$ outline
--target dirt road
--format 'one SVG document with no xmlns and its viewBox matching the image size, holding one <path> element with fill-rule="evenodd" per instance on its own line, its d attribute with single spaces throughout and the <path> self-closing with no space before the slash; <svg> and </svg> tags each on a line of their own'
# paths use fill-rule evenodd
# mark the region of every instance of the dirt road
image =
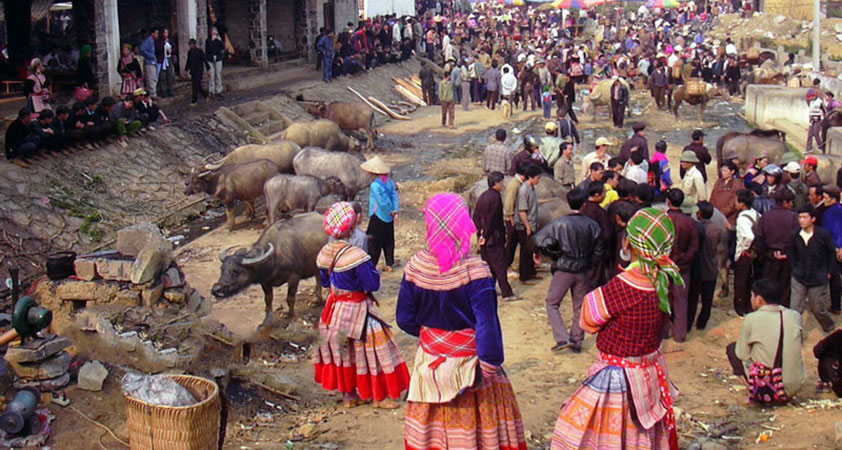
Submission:
<svg viewBox="0 0 842 450">
<path fill-rule="evenodd" d="M 835 400 L 830 394 L 814 395 L 812 387 L 816 379 L 816 363 L 810 349 L 822 336 L 813 318 L 807 318 L 803 356 L 808 368 L 809 380 L 793 404 L 769 410 L 745 405 L 745 389 L 730 373 L 723 347 L 738 337 L 741 320 L 731 312 L 730 299 L 717 299 L 707 331 L 692 330 L 686 343 L 663 342 L 671 378 L 682 391 L 677 403 L 681 447 L 706 442 L 705 448 L 754 448 L 759 432 L 772 431 L 770 440 L 758 446 L 777 448 L 834 448 L 834 423 L 842 419 L 839 405 L 825 409 L 802 406 L 811 400 Z M 409 122 L 395 122 L 382 127 L 377 153 L 393 166 L 402 202 L 402 211 L 397 226 L 397 258 L 404 262 L 424 245 L 423 218 L 419 210 L 430 195 L 445 191 L 461 192 L 479 178 L 478 156 L 501 120 L 500 114 L 474 106 L 466 113 L 456 108 L 456 131 L 441 129 L 438 108 L 421 109 Z M 226 449 L 279 448 L 292 438 L 294 448 L 400 449 L 402 445 L 403 410 L 381 411 L 365 406 L 348 412 L 337 406 L 339 395 L 320 391 L 312 381 L 312 366 L 303 349 L 294 363 L 285 358 L 278 371 L 298 383 L 298 402 L 281 401 L 277 408 L 261 403 L 262 398 L 233 398 L 237 413 L 229 423 Z M 546 448 L 562 402 L 579 386 L 596 354 L 593 337 L 586 338 L 582 354 L 551 353 L 552 340 L 543 301 L 549 285 L 549 273 L 535 286 L 513 285 L 523 301 L 498 306 L 506 352 L 505 368 L 517 394 L 531 448 Z M 668 114 L 647 109 L 648 99 L 637 92 L 633 109 L 647 112 L 630 120 L 645 120 L 650 146 L 663 136 L 669 144 L 669 156 L 674 177 L 678 174 L 678 157 L 694 126 L 704 125 L 711 150 L 720 134 L 745 126 L 734 114 L 741 105 L 720 101 L 708 109 L 704 124 L 694 124 L 696 111 L 685 107 L 678 123 Z M 218 252 L 229 245 L 252 243 L 263 227 L 256 221 L 242 225 L 235 231 L 215 230 L 180 249 L 176 256 L 190 284 L 206 297 L 219 274 Z M 262 293 L 257 287 L 215 304 L 212 319 L 220 321 L 236 334 L 251 336 L 263 317 Z M 321 309 L 306 304 L 312 297 L 312 280 L 306 280 L 300 288 L 296 319 L 291 322 L 279 319 L 286 336 L 293 336 L 293 342 L 304 347 L 313 342 L 317 333 L 312 328 Z M 622 141 L 628 131 L 611 130 L 604 112 L 596 119 L 581 117 L 586 152 L 596 136 L 605 134 Z M 392 323 L 401 271 L 381 275 L 380 310 Z M 536 113 L 519 113 L 503 128 L 539 131 L 544 122 Z M 395 328 L 395 333 L 408 365 L 414 360 L 416 340 Z M 569 301 L 562 303 L 562 314 L 569 322 L 571 315 Z M 707 169 L 711 185 L 716 176 L 713 164 Z M 281 355 L 265 353 L 259 358 L 276 359 Z M 275 298 L 286 294 L 284 286 L 276 291 Z M 280 400 L 266 397 L 273 405 Z"/>
</svg>

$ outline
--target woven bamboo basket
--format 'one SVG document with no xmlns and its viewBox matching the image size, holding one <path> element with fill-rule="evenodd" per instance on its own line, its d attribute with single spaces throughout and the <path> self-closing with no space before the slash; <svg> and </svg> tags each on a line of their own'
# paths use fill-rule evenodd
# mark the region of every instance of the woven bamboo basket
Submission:
<svg viewBox="0 0 842 450">
<path fill-rule="evenodd" d="M 209 450 L 218 448 L 220 420 L 220 404 L 218 388 L 216 382 L 195 376 L 178 375 L 170 377 L 190 391 L 199 402 L 195 405 L 184 407 L 173 407 L 153 405 L 128 396 L 124 396 L 131 450 Z"/>
<path fill-rule="evenodd" d="M 706 91 L 706 84 L 703 79 L 699 78 L 692 78 L 685 81 L 687 92 L 687 94 L 695 96 L 705 95 Z"/>
</svg>

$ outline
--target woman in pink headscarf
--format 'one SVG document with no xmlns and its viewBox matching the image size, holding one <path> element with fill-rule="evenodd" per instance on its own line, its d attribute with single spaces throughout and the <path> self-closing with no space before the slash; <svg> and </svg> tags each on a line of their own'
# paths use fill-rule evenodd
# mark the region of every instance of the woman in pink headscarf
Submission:
<svg viewBox="0 0 842 450">
<path fill-rule="evenodd" d="M 395 401 L 408 386 L 409 374 L 389 326 L 376 309 L 372 292 L 379 289 L 380 282 L 379 275 L 366 252 L 347 242 L 357 222 L 352 203 L 340 202 L 330 206 L 324 217 L 324 231 L 335 239 L 322 248 L 316 260 L 320 272 L 321 286 L 331 289 L 319 321 L 319 330 L 322 340 L 315 353 L 315 381 L 327 390 L 336 390 L 342 393 L 345 407 L 354 407 L 372 400 L 374 408 L 393 409 L 399 406 Z"/>
<path fill-rule="evenodd" d="M 503 362 L 503 342 L 497 312 L 497 300 L 492 276 L 486 263 L 476 256 L 469 256 L 472 236 L 476 231 L 463 199 L 454 193 L 437 194 L 427 202 L 425 212 L 428 248 L 415 254 L 407 264 L 399 293 L 396 317 L 399 328 L 420 339 L 407 399 L 404 439 L 406 449 L 433 449 L 456 448 L 517 450 L 526 448 L 522 421 L 514 392 L 501 366 Z"/>
</svg>

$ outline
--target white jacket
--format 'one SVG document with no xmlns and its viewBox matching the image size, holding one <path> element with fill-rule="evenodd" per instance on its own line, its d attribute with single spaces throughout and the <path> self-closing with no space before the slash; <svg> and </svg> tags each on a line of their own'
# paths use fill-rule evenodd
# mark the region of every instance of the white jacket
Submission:
<svg viewBox="0 0 842 450">
<path fill-rule="evenodd" d="M 751 247 L 755 236 L 753 232 L 753 226 L 759 219 L 759 213 L 753 209 L 742 210 L 738 215 L 736 225 L 736 241 L 735 260 L 739 259 L 740 255 Z"/>
<path fill-rule="evenodd" d="M 501 95 L 504 96 L 510 95 L 516 91 L 518 82 L 513 68 L 509 64 L 505 64 L 502 66 L 501 73 L 506 71 L 504 70 L 508 67 L 508 73 L 504 73 L 501 78 L 500 86 L 501 90 Z"/>
</svg>

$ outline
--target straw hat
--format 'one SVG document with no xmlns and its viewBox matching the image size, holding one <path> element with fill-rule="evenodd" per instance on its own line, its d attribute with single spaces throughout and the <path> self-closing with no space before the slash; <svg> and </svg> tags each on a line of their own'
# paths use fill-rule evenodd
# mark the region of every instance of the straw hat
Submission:
<svg viewBox="0 0 842 450">
<path fill-rule="evenodd" d="M 361 164 L 361 168 L 367 172 L 379 175 L 388 175 L 391 169 L 378 155 L 372 158 Z"/>
<path fill-rule="evenodd" d="M 612 145 L 610 141 L 606 138 L 605 137 L 601 137 L 597 139 L 595 143 L 595 147 L 598 147 L 604 145 L 608 146 Z"/>
</svg>

